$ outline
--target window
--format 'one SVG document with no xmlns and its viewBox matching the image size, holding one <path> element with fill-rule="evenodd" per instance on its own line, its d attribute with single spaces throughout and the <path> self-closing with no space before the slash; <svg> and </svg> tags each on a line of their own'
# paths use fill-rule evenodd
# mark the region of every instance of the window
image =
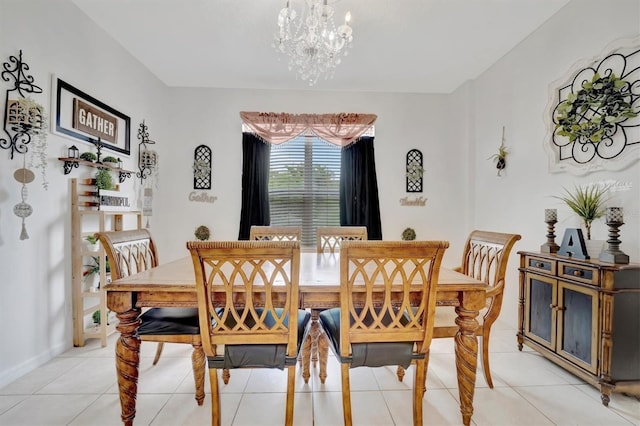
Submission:
<svg viewBox="0 0 640 426">
<path fill-rule="evenodd" d="M 325 141 L 314 135 L 310 136 L 302 135 L 280 145 L 272 145 L 270 163 L 269 194 L 271 226 L 302 226 L 302 247 L 316 247 L 316 227 L 321 226 L 340 226 L 339 201 L 341 148 Z"/>
</svg>

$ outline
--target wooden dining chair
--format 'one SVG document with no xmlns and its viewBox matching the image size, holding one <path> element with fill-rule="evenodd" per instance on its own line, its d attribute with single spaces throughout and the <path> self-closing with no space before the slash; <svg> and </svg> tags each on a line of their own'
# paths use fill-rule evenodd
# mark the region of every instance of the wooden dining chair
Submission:
<svg viewBox="0 0 640 426">
<path fill-rule="evenodd" d="M 504 233 L 475 230 L 468 237 L 463 250 L 461 265 L 453 269 L 490 285 L 486 295 L 486 307 L 479 318 L 479 327 L 476 331 L 476 335 L 482 336 L 482 363 L 485 378 L 489 387 L 493 388 L 489 362 L 489 346 L 491 327 L 500 314 L 505 284 L 506 271 L 510 253 L 514 245 L 522 237 L 517 234 Z M 435 320 L 434 338 L 448 338 L 455 337 L 459 329 L 456 323 L 457 314 L 454 307 L 448 306 L 437 306 Z M 398 377 L 402 381 L 403 369 L 398 367 Z"/>
<path fill-rule="evenodd" d="M 152 308 L 145 311 L 139 318 L 141 323 L 137 331 L 141 341 L 159 342 L 152 365 L 156 365 L 160 357 L 164 343 L 184 343 L 193 345 L 192 364 L 195 383 L 195 397 L 198 405 L 202 405 L 204 400 L 204 354 L 200 337 L 197 308 Z M 95 234 L 105 251 L 110 264 L 111 279 L 116 280 L 149 269 L 158 265 L 158 258 L 155 244 L 151 235 L 147 229 L 104 232 Z"/>
<path fill-rule="evenodd" d="M 255 225 L 250 227 L 250 235 L 249 240 L 268 241 L 300 241 L 302 234 L 302 228 L 298 226 L 257 226 Z"/>
<path fill-rule="evenodd" d="M 364 226 L 338 226 L 336 227 L 329 226 L 325 227 L 317 227 L 317 252 L 319 253 L 327 251 L 333 253 L 339 250 L 342 242 L 352 240 L 367 240 L 367 228 Z"/>
<path fill-rule="evenodd" d="M 300 243 L 296 241 L 261 242 L 257 241 L 186 242 L 192 257 L 195 274 L 201 334 L 204 351 L 207 357 L 212 395 L 212 425 L 219 425 L 221 418 L 220 395 L 217 370 L 240 368 L 275 368 L 288 370 L 285 424 L 291 425 L 293 420 L 296 362 L 300 348 L 308 332 L 310 321 L 310 313 L 299 309 L 299 289 Z"/>
<path fill-rule="evenodd" d="M 346 241 L 342 244 L 340 256 L 340 308 L 334 308 L 323 311 L 319 314 L 319 320 L 328 338 L 328 344 L 341 364 L 342 392 L 344 424 L 348 426 L 352 424 L 349 369 L 359 367 L 377 367 L 389 365 L 403 365 L 406 369 L 412 362 L 416 364 L 413 399 L 413 425 L 423 425 L 422 404 L 429 353 L 433 332 L 436 291 L 442 257 L 449 243 L 445 241 Z M 327 350 L 322 345 L 320 351 Z"/>
</svg>

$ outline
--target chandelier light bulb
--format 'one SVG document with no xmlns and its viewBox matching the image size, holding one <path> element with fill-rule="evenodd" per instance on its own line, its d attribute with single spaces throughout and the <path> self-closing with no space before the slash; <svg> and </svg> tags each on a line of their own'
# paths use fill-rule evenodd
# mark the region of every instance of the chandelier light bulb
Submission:
<svg viewBox="0 0 640 426">
<path fill-rule="evenodd" d="M 340 64 L 342 56 L 346 56 L 352 41 L 352 29 L 349 25 L 351 18 L 351 12 L 346 12 L 344 24 L 336 28 L 333 18 L 334 12 L 333 8 L 329 6 L 327 0 L 305 0 L 298 2 L 287 0 L 285 8 L 281 9 L 277 21 L 278 28 L 274 38 L 273 46 L 278 52 L 286 54 L 289 58 L 289 69 L 295 71 L 297 77 L 307 82 L 312 87 L 321 76 L 325 79 L 332 78 L 336 67 Z M 293 8 L 299 3 L 298 12 Z M 300 18 L 296 19 L 299 14 Z"/>
</svg>

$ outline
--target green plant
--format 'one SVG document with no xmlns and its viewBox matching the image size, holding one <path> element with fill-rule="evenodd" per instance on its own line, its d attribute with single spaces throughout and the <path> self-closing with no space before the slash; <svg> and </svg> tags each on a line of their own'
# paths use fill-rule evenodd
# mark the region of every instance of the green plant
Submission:
<svg viewBox="0 0 640 426">
<path fill-rule="evenodd" d="M 91 152 L 84 152 L 78 157 L 82 160 L 93 162 L 97 160 L 97 155 Z"/>
<path fill-rule="evenodd" d="M 582 88 L 576 93 L 569 93 L 566 100 L 559 104 L 555 115 L 557 135 L 569 137 L 570 143 L 577 141 L 599 143 L 606 136 L 614 133 L 613 129 L 619 123 L 638 115 L 631 102 L 632 100 L 629 83 L 612 74 L 602 77 L 596 72 L 591 81 L 582 82 Z"/>
<path fill-rule="evenodd" d="M 416 234 L 414 229 L 407 227 L 402 233 L 402 237 L 401 235 L 402 240 L 408 241 L 415 240 L 416 238 Z"/>
<path fill-rule="evenodd" d="M 487 159 L 491 159 L 496 162 L 496 167 L 498 170 L 497 174 L 500 176 L 502 171 L 506 166 L 506 158 L 508 154 L 508 151 L 503 142 L 498 149 L 498 153 L 491 156 Z"/>
<path fill-rule="evenodd" d="M 412 180 L 416 180 L 422 178 L 424 174 L 424 169 L 420 164 L 418 161 L 413 161 L 407 165 L 406 168 L 406 177 Z"/>
<path fill-rule="evenodd" d="M 199 240 L 203 240 L 201 241 L 208 240 L 210 237 L 210 232 L 209 228 L 203 225 L 197 227 L 194 233 L 195 237 Z"/>
<path fill-rule="evenodd" d="M 573 212 L 581 218 L 584 224 L 588 240 L 591 240 L 591 225 L 593 221 L 605 215 L 605 210 L 606 194 L 609 188 L 597 185 L 587 185 L 583 186 L 575 186 L 573 193 L 563 187 L 566 194 L 562 196 L 555 197 L 565 202 Z"/>
<path fill-rule="evenodd" d="M 112 156 L 106 156 L 103 160 L 102 158 L 102 162 L 117 163 L 118 161 L 118 159 Z"/>
<path fill-rule="evenodd" d="M 101 323 L 101 311 L 99 310 L 95 310 L 92 315 L 92 319 L 95 324 L 100 325 Z M 108 315 L 112 311 L 108 310 L 107 317 L 107 325 L 109 325 L 108 319 Z"/>
<path fill-rule="evenodd" d="M 113 179 L 109 170 L 102 168 L 100 168 L 97 172 L 95 176 L 95 186 L 100 190 L 109 190 L 113 188 L 114 184 Z"/>
<path fill-rule="evenodd" d="M 94 235 L 89 235 L 85 237 L 85 240 L 91 244 L 96 244 L 98 242 L 98 238 Z"/>
</svg>

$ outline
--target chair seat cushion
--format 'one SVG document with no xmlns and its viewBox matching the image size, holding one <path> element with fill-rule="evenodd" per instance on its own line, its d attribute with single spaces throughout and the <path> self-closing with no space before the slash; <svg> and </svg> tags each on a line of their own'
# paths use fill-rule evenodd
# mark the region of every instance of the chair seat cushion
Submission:
<svg viewBox="0 0 640 426">
<path fill-rule="evenodd" d="M 293 357 L 287 357 L 285 344 L 250 344 L 232 345 L 228 344 L 224 346 L 224 355 L 219 355 L 215 357 L 208 357 L 208 362 L 209 368 L 223 368 L 227 369 L 260 367 L 267 368 L 275 368 L 284 369 L 285 365 L 295 365 L 297 359 L 297 355 Z M 296 354 L 299 352 L 303 342 L 309 333 L 311 321 L 311 314 L 303 310 L 298 310 L 298 326 L 297 347 Z M 268 315 L 265 320 L 265 324 L 270 325 L 274 324 L 272 316 Z M 250 315 L 246 325 L 253 323 L 253 319 Z M 233 318 L 230 318 L 228 326 L 232 326 Z M 256 309 L 259 316 L 263 309 Z M 278 314 L 281 315 L 282 309 L 277 308 Z M 288 322 L 287 316 L 284 323 Z M 239 310 L 240 316 L 243 312 Z"/>
<path fill-rule="evenodd" d="M 196 335 L 200 333 L 198 315 L 198 308 L 153 308 L 148 310 L 140 316 L 142 322 L 138 330 L 138 335 L 177 335 L 181 334 L 188 335 Z"/>
<path fill-rule="evenodd" d="M 398 365 L 408 368 L 413 359 L 422 358 L 425 356 L 418 354 L 413 354 L 414 342 L 384 342 L 356 343 L 351 345 L 351 349 L 352 353 L 350 357 L 341 357 L 340 352 L 340 308 L 334 308 L 322 311 L 319 315 L 319 321 L 327 336 L 332 350 L 341 363 L 350 363 L 351 368 L 363 366 L 372 367 L 378 367 L 388 365 Z"/>
</svg>

